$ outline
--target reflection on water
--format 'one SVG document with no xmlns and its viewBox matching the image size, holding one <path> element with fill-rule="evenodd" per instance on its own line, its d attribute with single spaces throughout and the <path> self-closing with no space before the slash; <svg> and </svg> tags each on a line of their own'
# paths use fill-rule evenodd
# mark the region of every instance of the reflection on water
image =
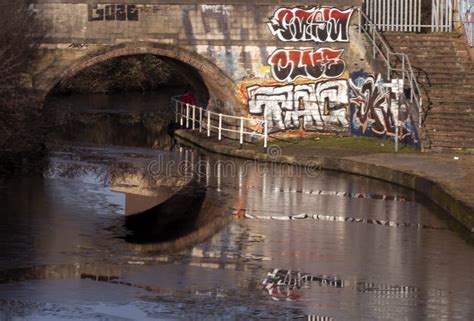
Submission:
<svg viewBox="0 0 474 321">
<path fill-rule="evenodd" d="M 149 93 L 138 95 L 129 93 L 108 95 L 93 94 L 83 95 L 53 96 L 47 101 L 45 108 L 50 123 L 55 125 L 56 129 L 55 138 L 60 141 L 75 142 L 85 142 L 103 145 L 117 145 L 169 149 L 175 144 L 167 133 L 167 126 L 173 118 L 170 105 L 171 97 L 183 92 L 178 88 L 156 93 Z"/>
<path fill-rule="evenodd" d="M 171 152 L 137 148 L 84 146 L 75 145 L 51 154 L 50 165 L 43 178 L 25 178 L 1 184 L 10 188 L 1 190 L 0 197 L 4 209 L 0 240 L 5 248 L 0 257 L 0 304 L 13 320 L 24 313 L 40 321 L 42 316 L 100 319 L 103 314 L 116 315 L 118 298 L 111 296 L 99 307 L 88 300 L 89 293 L 108 293 L 108 287 L 124 287 L 144 292 L 127 291 L 131 310 L 149 319 L 220 319 L 215 309 L 223 309 L 230 319 L 266 318 L 289 319 L 311 316 L 323 316 L 335 320 L 420 318 L 450 319 L 454 316 L 470 319 L 473 315 L 473 248 L 449 231 L 430 206 L 406 189 L 361 177 L 322 171 L 309 176 L 296 175 L 284 166 L 254 164 L 200 153 L 184 148 Z M 124 223 L 137 212 L 153 213 L 138 229 Z M 174 165 L 165 167 L 167 172 L 149 170 L 154 160 Z M 66 299 L 54 281 L 77 293 L 74 298 Z M 201 175 L 182 175 L 199 166 Z M 58 312 L 52 312 L 46 304 L 54 304 Z"/>
<path fill-rule="evenodd" d="M 318 318 L 329 320 L 472 319 L 474 315 L 474 273 L 474 248 L 448 229 L 435 208 L 404 188 L 367 178 L 326 171 L 306 172 L 290 167 L 227 158 L 180 147 L 173 151 L 121 146 L 70 145 L 51 152 L 48 168 L 42 177 L 25 177 L 0 181 L 0 195 L 2 222 L 0 226 L 0 319 L 15 320 L 151 320 L 280 319 L 285 320 Z"/>
</svg>

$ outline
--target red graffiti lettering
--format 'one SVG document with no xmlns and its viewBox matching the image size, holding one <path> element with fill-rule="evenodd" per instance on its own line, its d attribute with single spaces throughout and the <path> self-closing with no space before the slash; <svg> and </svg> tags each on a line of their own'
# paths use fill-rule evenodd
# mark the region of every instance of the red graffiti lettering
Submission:
<svg viewBox="0 0 474 321">
<path fill-rule="evenodd" d="M 316 51 L 312 49 L 306 50 L 299 50 L 277 49 L 268 59 L 268 63 L 271 67 L 271 71 L 274 79 L 280 82 L 292 81 L 299 77 L 315 80 L 325 77 L 328 78 L 336 78 L 342 75 L 345 70 L 345 62 L 341 57 L 343 53 L 344 49 L 340 49 L 336 50 L 328 48 L 321 48 Z"/>
</svg>

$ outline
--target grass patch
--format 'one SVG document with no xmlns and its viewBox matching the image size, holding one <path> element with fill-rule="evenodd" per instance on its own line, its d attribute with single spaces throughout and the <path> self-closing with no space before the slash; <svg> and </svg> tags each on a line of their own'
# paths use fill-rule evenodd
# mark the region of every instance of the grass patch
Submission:
<svg viewBox="0 0 474 321">
<path fill-rule="evenodd" d="M 276 139 L 271 142 L 281 147 L 295 147 L 310 148 L 331 149 L 346 150 L 363 151 L 375 153 L 395 153 L 395 144 L 393 141 L 364 137 L 351 137 L 327 135 L 320 135 L 322 136 L 307 138 L 294 138 Z M 399 153 L 416 153 L 420 151 L 410 145 L 399 144 Z"/>
</svg>

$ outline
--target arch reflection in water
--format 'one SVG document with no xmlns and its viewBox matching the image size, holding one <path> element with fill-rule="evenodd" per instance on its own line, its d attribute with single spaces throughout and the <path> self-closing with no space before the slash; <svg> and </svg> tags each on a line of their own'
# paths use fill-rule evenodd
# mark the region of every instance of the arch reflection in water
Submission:
<svg viewBox="0 0 474 321">
<path fill-rule="evenodd" d="M 201 186 L 193 179 L 184 187 L 164 202 L 144 211 L 127 216 L 125 220 L 125 226 L 130 233 L 125 237 L 127 241 L 133 243 L 147 243 L 157 241 L 166 241 L 174 238 L 190 228 L 192 228 L 201 209 L 206 193 L 205 187 Z"/>
<path fill-rule="evenodd" d="M 194 177 L 191 181 L 174 195 L 162 203 L 142 212 L 130 215 L 125 218 L 125 226 L 128 232 L 125 238 L 127 242 L 134 244 L 139 244 L 134 249 L 149 251 L 177 250 L 191 246 L 202 241 L 216 232 L 223 226 L 227 220 L 225 217 L 216 214 L 209 206 L 203 207 L 207 192 L 207 188 Z"/>
</svg>

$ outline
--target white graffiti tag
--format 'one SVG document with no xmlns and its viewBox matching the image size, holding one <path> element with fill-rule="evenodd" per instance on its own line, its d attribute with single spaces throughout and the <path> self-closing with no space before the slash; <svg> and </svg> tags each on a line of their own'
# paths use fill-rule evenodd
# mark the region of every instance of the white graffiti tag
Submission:
<svg viewBox="0 0 474 321">
<path fill-rule="evenodd" d="M 248 87 L 247 91 L 249 108 L 249 112 L 254 115 L 265 115 L 268 122 L 270 132 L 275 131 L 282 131 L 290 129 L 317 130 L 329 130 L 342 131 L 347 129 L 349 125 L 347 118 L 347 108 L 349 103 L 347 83 L 345 80 L 337 80 L 318 83 L 302 84 L 293 84 L 281 86 L 263 86 L 257 85 Z"/>
<path fill-rule="evenodd" d="M 200 6 L 203 13 L 223 14 L 224 15 L 228 16 L 230 14 L 232 7 L 233 6 L 227 5 L 209 4 L 205 4 Z"/>
</svg>

